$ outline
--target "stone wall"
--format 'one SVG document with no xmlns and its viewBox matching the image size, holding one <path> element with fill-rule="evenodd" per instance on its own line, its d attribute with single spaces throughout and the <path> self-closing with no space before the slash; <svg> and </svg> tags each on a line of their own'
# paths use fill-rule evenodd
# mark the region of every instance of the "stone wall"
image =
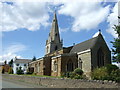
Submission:
<svg viewBox="0 0 120 90">
<path fill-rule="evenodd" d="M 86 52 L 78 52 L 81 54 L 78 54 L 78 60 L 81 59 L 82 63 L 82 68 L 81 68 L 86 76 L 90 78 L 91 70 L 91 65 L 92 67 L 91 62 L 91 51 L 90 50 Z M 80 68 L 80 67 L 79 66 L 79 68 Z"/>
<path fill-rule="evenodd" d="M 55 88 L 120 88 L 120 85 L 117 83 L 111 81 L 107 81 L 91 80 L 87 80 L 71 79 L 56 78 L 44 77 L 31 76 L 15 75 L 2 75 L 3 79 L 5 78 L 6 79 L 11 80 L 15 80 L 25 82 L 30 84 L 34 84 L 39 85 L 46 86 L 50 88 L 52 87 Z"/>
</svg>

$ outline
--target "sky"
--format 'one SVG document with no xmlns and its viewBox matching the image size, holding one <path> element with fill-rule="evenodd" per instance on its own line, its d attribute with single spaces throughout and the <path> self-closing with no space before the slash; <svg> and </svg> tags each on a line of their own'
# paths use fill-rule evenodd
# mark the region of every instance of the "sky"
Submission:
<svg viewBox="0 0 120 90">
<path fill-rule="evenodd" d="M 0 31 L 3 33 L 0 33 L 0 51 L 0 61 L 4 61 L 5 60 L 10 61 L 13 57 L 22 58 L 32 59 L 34 55 L 37 58 L 43 57 L 45 54 L 45 45 L 47 38 L 48 40 L 48 35 L 50 31 L 53 17 L 54 13 L 55 10 L 57 14 L 60 36 L 62 40 L 63 38 L 63 45 L 64 47 L 68 47 L 73 45 L 73 43 L 77 44 L 84 41 L 92 38 L 97 36 L 98 34 L 98 30 L 101 29 L 101 32 L 110 50 L 111 50 L 112 46 L 110 42 L 114 40 L 114 38 L 118 38 L 116 33 L 113 29 L 113 26 L 118 24 L 118 18 L 117 20 L 118 14 L 118 1 L 108 2 L 105 0 L 100 0 L 103 2 L 97 2 L 93 0 L 92 2 L 88 1 L 75 0 L 70 2 L 69 0 L 61 0 L 61 2 L 57 1 L 50 1 L 52 2 L 44 1 L 30 1 L 30 0 L 25 2 L 22 0 L 14 2 L 13 0 L 9 0 L 11 1 L 6 1 L 0 2 L 0 16 L 1 20 L 0 25 Z"/>
</svg>

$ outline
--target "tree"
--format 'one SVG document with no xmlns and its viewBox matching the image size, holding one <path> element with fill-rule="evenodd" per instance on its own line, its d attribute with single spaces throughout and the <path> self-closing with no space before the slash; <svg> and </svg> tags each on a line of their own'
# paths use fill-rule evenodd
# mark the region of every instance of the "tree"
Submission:
<svg viewBox="0 0 120 90">
<path fill-rule="evenodd" d="M 36 61 L 36 57 L 34 56 L 32 60 L 32 61 Z"/>
<path fill-rule="evenodd" d="M 10 67 L 14 66 L 13 65 L 13 59 L 11 59 L 11 61 L 9 63 Z"/>
<path fill-rule="evenodd" d="M 114 25 L 114 28 L 113 28 L 116 32 L 117 35 L 118 33 L 118 37 L 113 39 L 115 40 L 112 42 L 111 42 L 113 45 L 112 51 L 114 55 L 113 56 L 113 61 L 116 62 L 120 62 L 120 25 Z M 120 17 L 118 17 L 119 18 L 120 20 Z"/>
<path fill-rule="evenodd" d="M 4 62 L 5 66 L 7 63 L 6 59 Z"/>
</svg>

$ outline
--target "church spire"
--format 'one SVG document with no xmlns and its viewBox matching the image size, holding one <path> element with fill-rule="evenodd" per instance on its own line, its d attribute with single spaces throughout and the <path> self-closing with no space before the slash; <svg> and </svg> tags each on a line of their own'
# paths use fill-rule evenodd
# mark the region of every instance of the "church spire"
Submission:
<svg viewBox="0 0 120 90">
<path fill-rule="evenodd" d="M 59 29 L 58 25 L 56 12 L 55 11 L 52 23 L 52 25 L 49 35 L 48 40 L 46 42 L 46 54 L 50 53 L 51 52 L 58 50 L 58 49 L 62 48 L 62 42 L 60 40 Z"/>
<path fill-rule="evenodd" d="M 52 23 L 52 27 L 50 32 L 50 36 L 49 37 L 50 41 L 53 41 L 57 38 L 58 41 L 60 42 L 59 30 L 58 25 L 56 13 L 55 11 Z"/>
</svg>

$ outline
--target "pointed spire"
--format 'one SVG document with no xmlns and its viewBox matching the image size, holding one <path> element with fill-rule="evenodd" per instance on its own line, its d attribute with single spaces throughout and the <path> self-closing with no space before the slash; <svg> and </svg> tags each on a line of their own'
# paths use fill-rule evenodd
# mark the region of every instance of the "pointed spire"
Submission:
<svg viewBox="0 0 120 90">
<path fill-rule="evenodd" d="M 55 9 L 53 21 L 55 20 L 56 21 L 57 20 L 56 11 Z"/>
<path fill-rule="evenodd" d="M 60 41 L 59 29 L 57 19 L 56 11 L 55 10 L 53 18 L 52 25 L 49 35 L 48 40 L 46 42 L 46 54 L 47 54 L 59 49 L 62 48 L 62 41 Z M 57 46 L 57 49 L 56 48 Z"/>
<path fill-rule="evenodd" d="M 49 37 L 49 41 L 54 41 L 57 37 L 57 41 L 61 42 L 60 41 L 59 31 L 57 19 L 56 10 L 54 13 L 52 24 L 52 26 Z"/>
</svg>

